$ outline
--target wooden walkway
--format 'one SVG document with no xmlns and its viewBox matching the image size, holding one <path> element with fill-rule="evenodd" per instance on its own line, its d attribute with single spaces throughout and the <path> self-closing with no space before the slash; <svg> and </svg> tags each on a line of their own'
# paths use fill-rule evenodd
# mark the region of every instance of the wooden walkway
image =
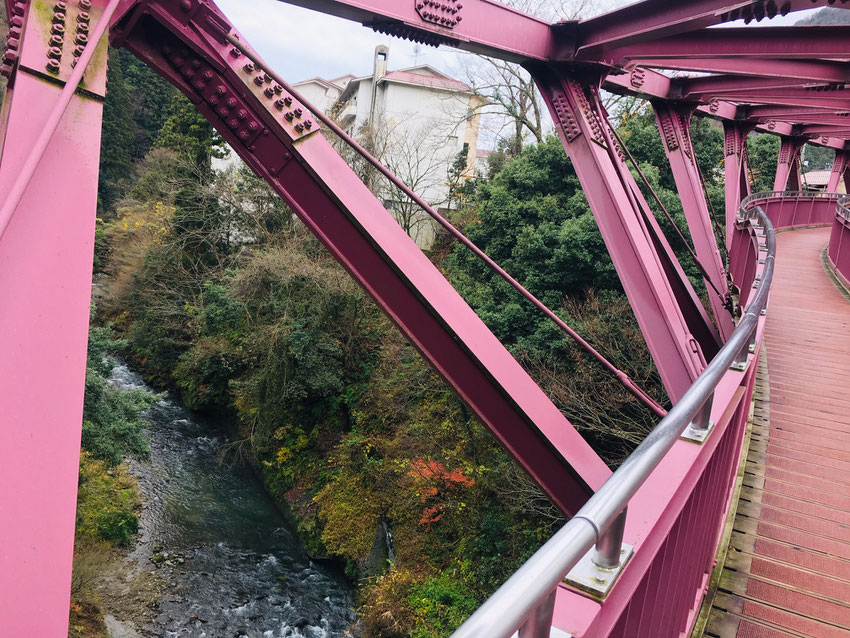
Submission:
<svg viewBox="0 0 850 638">
<path fill-rule="evenodd" d="M 819 257 L 829 238 L 829 229 L 810 229 L 779 233 L 775 277 L 766 330 L 767 375 L 757 392 L 750 450 L 728 555 L 704 635 L 717 637 L 774 638 L 785 637 L 850 638 L 850 303 L 827 277 Z"/>
</svg>

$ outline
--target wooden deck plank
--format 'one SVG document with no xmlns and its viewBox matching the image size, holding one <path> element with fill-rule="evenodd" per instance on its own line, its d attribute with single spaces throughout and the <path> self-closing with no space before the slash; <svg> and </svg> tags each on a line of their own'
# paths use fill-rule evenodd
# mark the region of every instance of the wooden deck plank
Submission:
<svg viewBox="0 0 850 638">
<path fill-rule="evenodd" d="M 779 234 L 775 276 L 764 340 L 769 378 L 753 393 L 757 408 L 752 420 L 751 441 L 735 521 L 724 568 L 704 634 L 716 638 L 777 638 L 781 637 L 850 638 L 850 387 L 850 304 L 825 274 L 819 256 L 829 237 L 829 229 L 809 229 Z"/>
</svg>

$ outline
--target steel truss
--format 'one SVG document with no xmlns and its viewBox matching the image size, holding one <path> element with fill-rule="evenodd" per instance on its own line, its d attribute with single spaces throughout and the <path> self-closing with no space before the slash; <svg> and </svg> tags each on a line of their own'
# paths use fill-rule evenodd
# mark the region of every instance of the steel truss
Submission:
<svg viewBox="0 0 850 638">
<path fill-rule="evenodd" d="M 612 474 L 603 462 L 327 142 L 320 116 L 270 73 L 212 0 L 6 0 L 11 29 L 0 70 L 10 81 L 0 121 L 0 331 L 0 412 L 8 463 L 0 464 L 0 573 L 18 573 L 17 579 L 0 579 L 0 626 L 12 634 L 58 636 L 66 632 L 89 304 L 102 103 L 106 86 L 106 42 L 97 35 L 108 26 L 113 45 L 127 48 L 184 93 L 254 171 L 263 177 L 417 348 L 489 430 L 565 513 L 575 513 Z M 576 171 L 672 403 L 683 397 L 733 334 L 732 293 L 757 275 L 758 231 L 743 231 L 739 204 L 750 192 L 746 139 L 753 130 L 782 136 L 775 189 L 799 189 L 798 159 L 803 143 L 837 150 L 828 190 L 835 190 L 850 168 L 850 124 L 848 28 L 705 29 L 734 20 L 759 21 L 833 0 L 699 0 L 688 3 L 647 0 L 590 20 L 552 24 L 489 0 L 289 0 L 295 4 L 360 22 L 378 31 L 433 45 L 448 45 L 522 64 L 535 78 Z M 695 255 L 704 274 L 710 309 L 706 309 L 681 267 L 633 175 L 601 100 L 603 90 L 650 99 L 686 216 Z M 731 288 L 711 219 L 688 127 L 693 116 L 719 119 L 725 128 L 726 242 L 737 279 Z M 706 421 L 747 404 L 743 402 L 707 405 Z M 671 77 L 664 69 L 695 71 L 709 75 Z"/>
</svg>

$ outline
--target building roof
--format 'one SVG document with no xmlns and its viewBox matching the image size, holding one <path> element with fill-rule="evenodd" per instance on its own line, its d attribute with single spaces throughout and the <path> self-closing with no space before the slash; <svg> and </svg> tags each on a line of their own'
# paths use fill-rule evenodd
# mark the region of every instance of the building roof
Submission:
<svg viewBox="0 0 850 638">
<path fill-rule="evenodd" d="M 386 74 L 383 79 L 385 81 L 393 81 L 411 84 L 426 86 L 454 91 L 465 92 L 472 90 L 469 86 L 444 74 L 437 72 L 440 75 L 434 75 L 415 72 L 421 67 L 418 67 L 414 70 L 403 70 L 391 71 Z"/>
<path fill-rule="evenodd" d="M 449 91 L 473 93 L 472 89 L 464 83 L 451 77 L 429 65 L 421 65 L 388 72 L 380 81 L 395 82 L 427 87 Z M 363 81 L 373 79 L 373 74 L 353 78 L 345 85 L 345 89 L 340 99 L 346 101 L 354 91 L 354 87 Z"/>
<path fill-rule="evenodd" d="M 314 77 L 293 84 L 293 86 L 299 86 L 313 83 L 318 84 L 327 88 L 335 88 L 341 92 L 343 90 L 343 86 L 339 85 L 334 81 L 329 81 L 319 77 Z"/>
<path fill-rule="evenodd" d="M 343 88 L 352 80 L 356 78 L 356 76 L 352 74 L 346 74 L 335 78 L 332 78 L 329 82 L 341 88 Z"/>
<path fill-rule="evenodd" d="M 813 170 L 803 174 L 803 179 L 804 183 L 813 186 L 826 186 L 830 180 L 831 170 Z"/>
</svg>

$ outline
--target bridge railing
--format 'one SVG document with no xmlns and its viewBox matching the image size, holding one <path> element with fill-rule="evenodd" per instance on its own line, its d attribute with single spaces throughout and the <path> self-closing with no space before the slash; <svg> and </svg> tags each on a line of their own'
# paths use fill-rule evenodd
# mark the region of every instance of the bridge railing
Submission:
<svg viewBox="0 0 850 638">
<path fill-rule="evenodd" d="M 850 195 L 843 195 L 838 200 L 832 228 L 828 250 L 828 256 L 835 273 L 845 286 L 850 290 Z"/>
<path fill-rule="evenodd" d="M 519 638 L 540 638 L 552 636 L 674 636 L 691 628 L 709 577 L 737 471 L 755 377 L 755 365 L 748 365 L 750 352 L 756 356 L 774 270 L 776 242 L 773 224 L 754 196 L 741 205 L 735 239 L 749 256 L 752 294 L 732 336 L 680 400 L 587 503 L 453 634 L 453 638 L 507 638 L 519 631 Z M 776 193 L 760 194 L 762 200 L 780 196 Z"/>
<path fill-rule="evenodd" d="M 832 224 L 834 217 L 836 204 L 840 195 L 832 192 L 810 191 L 772 191 L 755 193 L 745 198 L 742 203 L 742 207 L 760 206 L 772 221 L 776 230 L 780 229 Z"/>
</svg>

